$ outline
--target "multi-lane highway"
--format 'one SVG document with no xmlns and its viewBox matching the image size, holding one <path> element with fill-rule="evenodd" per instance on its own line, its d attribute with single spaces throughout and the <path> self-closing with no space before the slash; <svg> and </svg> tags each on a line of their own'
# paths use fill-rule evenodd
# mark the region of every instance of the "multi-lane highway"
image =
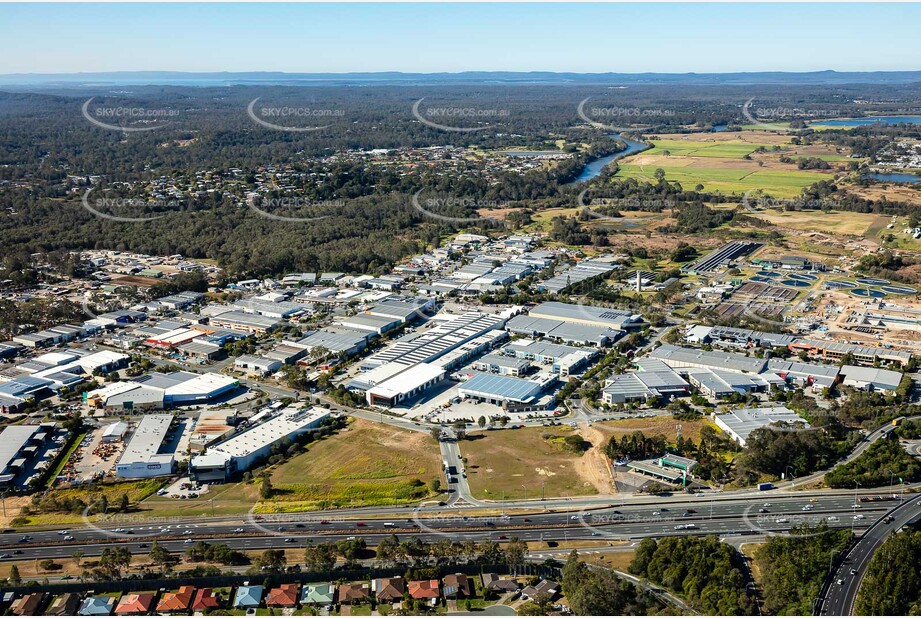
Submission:
<svg viewBox="0 0 921 618">
<path fill-rule="evenodd" d="M 68 530 L 0 533 L 0 560 L 31 558 L 65 558 L 79 550 L 87 556 L 98 555 L 106 546 L 123 545 L 133 553 L 146 553 L 154 539 L 171 551 L 181 551 L 197 539 L 242 550 L 304 547 L 307 543 L 361 536 L 372 542 L 386 535 L 415 536 L 427 542 L 446 538 L 455 540 L 502 541 L 514 536 L 528 541 L 615 540 L 682 534 L 716 534 L 722 536 L 784 532 L 804 523 L 815 524 L 823 520 L 835 527 L 865 527 L 885 513 L 887 503 L 864 503 L 854 509 L 854 494 L 810 494 L 796 495 L 768 492 L 764 495 L 705 501 L 684 496 L 648 503 L 635 503 L 614 507 L 528 514 L 477 516 L 464 514 L 467 509 L 424 510 L 399 508 L 384 516 L 370 514 L 365 518 L 325 515 L 291 514 L 277 517 L 257 516 L 235 521 L 213 521 L 131 522 L 76 526 Z"/>
<path fill-rule="evenodd" d="M 877 520 L 852 547 L 840 563 L 838 568 L 823 591 L 824 595 L 820 600 L 820 615 L 852 615 L 858 591 L 874 553 L 885 540 L 903 526 L 921 518 L 921 499 L 913 497 L 889 512 L 887 517 Z"/>
</svg>

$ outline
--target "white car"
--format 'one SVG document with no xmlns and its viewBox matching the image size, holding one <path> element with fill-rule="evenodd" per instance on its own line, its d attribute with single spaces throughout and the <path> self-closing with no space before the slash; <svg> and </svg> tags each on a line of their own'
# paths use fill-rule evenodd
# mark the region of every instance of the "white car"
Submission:
<svg viewBox="0 0 921 618">
<path fill-rule="evenodd" d="M 854 515 L 853 518 L 855 520 L 861 520 L 865 519 L 865 516 L 861 514 L 856 514 L 858 515 Z"/>
<path fill-rule="evenodd" d="M 234 533 L 240 533 L 244 532 L 244 529 L 242 528 L 237 528 L 232 531 Z"/>
<path fill-rule="evenodd" d="M 193 539 L 189 538 L 188 538 L 184 540 L 185 545 L 186 544 L 190 544 L 194 542 Z"/>
<path fill-rule="evenodd" d="M 764 509 L 765 508 L 768 508 L 772 506 L 772 503 L 768 502 L 767 502 L 763 504 Z"/>
<path fill-rule="evenodd" d="M 65 535 L 62 539 L 66 541 L 70 541 L 74 540 L 74 537 L 70 535 Z"/>
</svg>

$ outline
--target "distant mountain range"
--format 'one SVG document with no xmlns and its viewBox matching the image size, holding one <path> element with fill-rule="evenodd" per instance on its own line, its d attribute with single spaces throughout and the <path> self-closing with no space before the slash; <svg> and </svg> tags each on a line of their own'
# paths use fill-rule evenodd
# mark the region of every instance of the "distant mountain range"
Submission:
<svg viewBox="0 0 921 618">
<path fill-rule="evenodd" d="M 677 73 L 586 73 L 518 72 L 403 73 L 399 72 L 355 73 L 214 72 L 189 72 L 155 71 L 40 74 L 36 73 L 0 74 L 0 87 L 35 87 L 72 88 L 108 86 L 170 85 L 182 86 L 283 85 L 297 86 L 374 85 L 490 84 L 565 84 L 621 86 L 656 85 L 743 85 L 776 84 L 780 85 L 889 84 L 921 83 L 921 71 L 838 72 L 832 70 L 812 72 Z"/>
</svg>

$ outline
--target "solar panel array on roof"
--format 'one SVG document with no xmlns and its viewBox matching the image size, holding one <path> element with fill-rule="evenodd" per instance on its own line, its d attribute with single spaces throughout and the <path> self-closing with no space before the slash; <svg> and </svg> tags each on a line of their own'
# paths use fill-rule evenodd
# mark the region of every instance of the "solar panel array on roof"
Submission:
<svg viewBox="0 0 921 618">
<path fill-rule="evenodd" d="M 404 340 L 389 348 L 370 357 L 365 364 L 369 366 L 376 366 L 391 362 L 407 365 L 429 362 L 470 340 L 488 331 L 499 327 L 503 321 L 500 317 L 479 312 L 469 312 L 435 327 L 408 341 Z"/>
</svg>

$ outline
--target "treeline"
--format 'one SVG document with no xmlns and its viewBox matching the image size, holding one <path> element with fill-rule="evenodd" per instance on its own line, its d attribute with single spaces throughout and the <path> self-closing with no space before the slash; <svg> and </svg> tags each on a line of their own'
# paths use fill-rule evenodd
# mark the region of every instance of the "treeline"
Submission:
<svg viewBox="0 0 921 618">
<path fill-rule="evenodd" d="M 653 595 L 639 589 L 628 581 L 618 577 L 610 570 L 598 567 L 591 567 L 580 559 L 577 551 L 573 550 L 562 570 L 562 588 L 570 608 L 575 615 L 588 616 L 645 616 L 658 614 L 665 608 Z"/>
<path fill-rule="evenodd" d="M 875 616 L 915 616 L 921 614 L 921 571 L 917 568 L 921 561 L 921 533 L 912 529 L 901 533 L 891 535 L 875 553 L 872 558 L 858 592 L 855 604 L 856 615 Z"/>
<path fill-rule="evenodd" d="M 755 552 L 755 560 L 760 570 L 764 601 L 762 607 L 774 615 L 812 615 L 814 600 L 818 597 L 829 567 L 845 548 L 853 535 L 849 530 L 831 530 L 823 523 L 816 527 L 805 526 L 792 530 L 789 536 L 772 536 Z"/>
<path fill-rule="evenodd" d="M 861 488 L 879 487 L 899 482 L 912 483 L 921 480 L 921 464 L 904 449 L 898 440 L 882 438 L 872 444 L 855 459 L 828 472 L 825 477 L 826 484 L 833 488 L 853 488 L 857 482 Z"/>
<path fill-rule="evenodd" d="M 748 593 L 743 558 L 730 546 L 721 542 L 714 536 L 701 537 L 681 536 L 657 540 L 649 538 L 643 539 L 638 546 L 635 557 L 629 568 L 630 573 L 646 578 L 682 596 L 700 613 L 706 615 L 752 615 L 755 610 L 754 600 Z"/>
</svg>

